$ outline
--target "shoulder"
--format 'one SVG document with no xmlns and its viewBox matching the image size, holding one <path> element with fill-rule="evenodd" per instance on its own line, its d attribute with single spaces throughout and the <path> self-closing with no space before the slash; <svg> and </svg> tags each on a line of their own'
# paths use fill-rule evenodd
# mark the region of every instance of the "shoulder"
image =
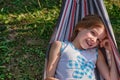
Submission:
<svg viewBox="0 0 120 80">
<path fill-rule="evenodd" d="M 54 41 L 51 45 L 50 54 L 53 56 L 59 54 L 61 46 L 61 41 Z M 55 53 L 55 54 L 54 55 L 54 53 Z"/>
<path fill-rule="evenodd" d="M 65 42 L 59 41 L 55 41 L 52 43 L 52 47 L 56 49 L 57 48 L 59 48 L 62 52 L 68 45 L 69 44 L 71 43 L 68 41 L 63 41 Z"/>
<path fill-rule="evenodd" d="M 52 44 L 52 45 L 57 46 L 62 46 L 63 45 L 64 46 L 70 44 L 70 42 L 68 41 L 63 41 L 65 42 L 61 41 L 54 41 Z"/>
<path fill-rule="evenodd" d="M 61 47 L 62 42 L 60 41 L 55 41 L 52 43 L 52 47 Z"/>
</svg>

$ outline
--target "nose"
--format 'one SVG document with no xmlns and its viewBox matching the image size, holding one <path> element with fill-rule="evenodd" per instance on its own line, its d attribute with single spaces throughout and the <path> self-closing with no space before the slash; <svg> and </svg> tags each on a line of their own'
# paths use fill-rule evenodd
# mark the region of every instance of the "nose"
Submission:
<svg viewBox="0 0 120 80">
<path fill-rule="evenodd" d="M 98 38 L 96 37 L 94 37 L 91 39 L 92 43 L 93 44 L 98 43 Z"/>
</svg>

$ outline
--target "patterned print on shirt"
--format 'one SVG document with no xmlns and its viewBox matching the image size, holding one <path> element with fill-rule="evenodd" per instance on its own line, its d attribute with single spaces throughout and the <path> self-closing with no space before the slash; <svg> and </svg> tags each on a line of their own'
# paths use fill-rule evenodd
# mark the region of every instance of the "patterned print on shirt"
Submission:
<svg viewBox="0 0 120 80">
<path fill-rule="evenodd" d="M 74 69 L 73 75 L 72 73 L 73 78 L 78 79 L 82 79 L 84 75 L 88 75 L 86 76 L 91 80 L 95 79 L 94 78 L 93 72 L 95 65 L 91 62 L 86 60 L 81 56 L 77 56 L 77 60 L 69 60 L 68 65 L 69 70 L 70 69 Z"/>
</svg>

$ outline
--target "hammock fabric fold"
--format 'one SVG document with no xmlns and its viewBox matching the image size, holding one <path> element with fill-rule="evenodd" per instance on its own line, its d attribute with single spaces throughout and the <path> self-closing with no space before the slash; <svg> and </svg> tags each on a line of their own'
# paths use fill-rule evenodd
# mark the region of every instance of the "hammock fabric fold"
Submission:
<svg viewBox="0 0 120 80">
<path fill-rule="evenodd" d="M 110 21 L 106 8 L 104 4 L 103 0 L 64 0 L 61 2 L 63 2 L 59 18 L 58 19 L 55 30 L 50 41 L 50 45 L 53 41 L 59 40 L 62 41 L 69 40 L 72 34 L 73 30 L 75 26 L 78 22 L 79 21 L 86 15 L 92 14 L 96 14 L 100 16 L 101 16 L 102 19 L 104 23 L 107 30 L 107 32 L 110 42 L 111 43 L 114 57 L 117 69 L 118 69 L 118 73 L 120 74 L 120 57 L 117 46 L 113 31 Z M 47 63 L 47 59 L 46 57 L 46 61 Z M 44 76 L 45 78 L 45 73 Z"/>
</svg>

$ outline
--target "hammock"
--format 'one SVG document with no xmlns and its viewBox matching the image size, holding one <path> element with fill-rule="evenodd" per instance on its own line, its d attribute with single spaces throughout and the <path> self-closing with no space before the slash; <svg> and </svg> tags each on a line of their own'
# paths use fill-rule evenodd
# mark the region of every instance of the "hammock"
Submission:
<svg viewBox="0 0 120 80">
<path fill-rule="evenodd" d="M 119 75 L 120 75 L 120 57 L 117 46 L 113 31 L 109 18 L 106 8 L 104 4 L 103 0 L 62 0 L 62 6 L 59 18 L 58 17 L 58 22 L 57 22 L 55 30 L 50 41 L 50 45 L 53 41 L 59 40 L 62 41 L 69 40 L 72 34 L 74 27 L 77 23 L 79 21 L 86 15 L 91 14 L 96 14 L 100 16 L 101 16 L 102 19 L 105 25 L 107 31 L 108 37 L 110 41 L 112 48 L 115 61 L 116 65 Z M 46 61 L 45 66 L 46 69 L 47 58 L 46 56 L 45 63 Z M 97 76 L 97 80 L 101 80 L 99 76 Z M 46 72 L 45 70 L 44 73 L 44 79 L 46 74 Z M 48 56 L 49 51 L 48 49 L 47 55 Z M 98 70 L 96 74 L 99 75 L 98 72 L 99 74 Z"/>
</svg>

